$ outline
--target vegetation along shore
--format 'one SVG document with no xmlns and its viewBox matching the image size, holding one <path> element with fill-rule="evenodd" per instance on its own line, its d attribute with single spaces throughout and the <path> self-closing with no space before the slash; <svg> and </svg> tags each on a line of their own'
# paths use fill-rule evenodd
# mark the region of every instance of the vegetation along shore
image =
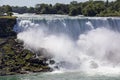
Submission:
<svg viewBox="0 0 120 80">
<path fill-rule="evenodd" d="M 27 13 L 43 14 L 63 14 L 61 15 L 67 14 L 71 16 L 81 15 L 88 16 L 103 16 L 101 17 L 106 16 L 120 16 L 120 0 L 112 1 L 111 2 L 108 0 L 104 1 L 98 0 L 92 1 L 94 0 L 88 0 L 90 1 L 82 2 L 73 1 L 69 4 L 57 3 L 53 5 L 51 4 L 43 4 L 45 3 L 39 4 L 39 3 L 34 6 L 36 7 L 29 7 L 25 6 L 21 7 L 17 6 L 12 6 L 6 5 L 0 6 L 0 15 L 4 14 L 5 12 L 9 15 L 12 15 L 11 12 L 20 13 L 18 14 Z"/>
</svg>

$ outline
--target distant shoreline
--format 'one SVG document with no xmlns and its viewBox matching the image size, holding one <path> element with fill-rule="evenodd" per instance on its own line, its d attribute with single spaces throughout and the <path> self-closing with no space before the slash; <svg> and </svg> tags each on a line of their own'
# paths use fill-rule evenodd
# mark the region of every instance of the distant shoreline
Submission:
<svg viewBox="0 0 120 80">
<path fill-rule="evenodd" d="M 0 15 L 5 13 L 12 12 L 23 14 L 24 13 L 28 13 L 43 14 L 56 14 L 67 15 L 74 16 L 81 15 L 95 17 L 93 16 L 104 17 L 108 17 L 113 16 L 117 17 L 118 16 L 119 18 L 120 14 L 120 5 L 119 7 L 120 2 L 119 0 L 113 1 L 105 0 L 107 1 L 100 1 L 88 0 L 90 1 L 81 2 L 73 1 L 68 4 L 61 3 L 57 3 L 53 5 L 53 4 L 38 3 L 34 6 L 36 7 L 19 6 L 12 6 L 8 5 L 0 6 L 1 10 L 0 11 Z M 7 9 L 8 8 L 10 9 Z"/>
</svg>

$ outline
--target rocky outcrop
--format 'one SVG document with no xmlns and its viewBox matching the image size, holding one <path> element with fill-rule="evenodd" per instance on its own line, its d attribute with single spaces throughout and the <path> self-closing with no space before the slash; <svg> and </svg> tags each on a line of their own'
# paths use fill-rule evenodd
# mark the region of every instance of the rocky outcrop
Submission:
<svg viewBox="0 0 120 80">
<path fill-rule="evenodd" d="M 15 19 L 11 18 L 13 19 L 0 19 L 0 73 L 1 77 L 3 75 L 10 75 L 19 74 L 23 74 L 31 72 L 42 72 L 51 71 L 53 70 L 49 67 L 48 66 L 47 62 L 46 64 L 47 58 L 43 55 L 38 55 L 40 56 L 36 58 L 35 52 L 34 54 L 32 51 L 25 49 L 24 50 L 23 43 L 24 42 L 20 42 L 20 41 L 16 39 L 16 34 L 13 30 L 13 28 L 16 23 L 16 19 L 14 18 Z"/>
<path fill-rule="evenodd" d="M 6 37 L 15 36 L 16 34 L 13 30 L 13 28 L 16 23 L 16 18 L 0 18 L 0 37 Z"/>
</svg>

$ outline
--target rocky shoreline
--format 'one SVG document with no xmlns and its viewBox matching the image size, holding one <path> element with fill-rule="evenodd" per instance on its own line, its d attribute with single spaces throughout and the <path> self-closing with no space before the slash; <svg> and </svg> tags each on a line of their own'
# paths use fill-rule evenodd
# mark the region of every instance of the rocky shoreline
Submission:
<svg viewBox="0 0 120 80">
<path fill-rule="evenodd" d="M 16 39 L 17 35 L 18 34 L 13 31 L 13 28 L 16 23 L 16 18 L 8 18 L 10 19 L 6 18 L 0 18 L 0 76 L 9 75 L 21 74 L 25 74 L 31 72 L 45 72 L 52 71 L 52 69 L 48 66 L 47 59 L 44 55 L 39 55 L 39 56 L 37 59 L 35 53 L 34 53 L 31 51 L 26 49 L 25 50 L 23 46 L 23 42 L 20 41 Z M 42 50 L 41 52 L 38 52 L 42 54 Z"/>
</svg>

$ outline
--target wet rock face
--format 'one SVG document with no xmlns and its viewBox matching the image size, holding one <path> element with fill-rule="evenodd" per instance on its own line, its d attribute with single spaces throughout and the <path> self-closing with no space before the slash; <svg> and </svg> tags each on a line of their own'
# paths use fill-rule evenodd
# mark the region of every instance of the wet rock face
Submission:
<svg viewBox="0 0 120 80">
<path fill-rule="evenodd" d="M 6 75 L 23 74 L 30 72 L 43 72 L 52 71 L 52 70 L 48 65 L 46 62 L 48 60 L 46 56 L 43 55 L 43 51 L 42 48 L 39 52 L 39 55 L 36 59 L 36 54 L 33 52 L 29 50 L 25 49 L 24 50 L 23 43 L 23 42 L 16 39 L 16 34 L 13 30 L 14 25 L 16 24 L 16 20 L 14 19 L 0 19 L 0 74 L 1 76 Z"/>
<path fill-rule="evenodd" d="M 47 59 L 43 56 L 42 55 L 38 58 L 37 59 L 35 53 L 31 52 L 30 50 L 24 49 L 23 44 L 24 43 L 18 43 L 16 42 L 14 37 L 11 37 L 7 39 L 3 45 L 0 45 L 0 66 L 1 64 L 0 69 L 1 73 L 3 71 L 5 75 L 16 74 L 21 73 L 19 74 L 27 73 L 27 71 L 34 72 L 42 72 L 50 71 L 52 70 L 49 66 L 48 68 L 48 64 L 46 62 Z M 1 75 L 3 75 L 3 73 L 0 74 Z"/>
<path fill-rule="evenodd" d="M 16 23 L 16 19 L 14 18 L 7 18 L 9 19 L 5 18 L 0 18 L 0 37 L 4 37 L 15 36 L 16 34 L 13 30 L 13 28 Z"/>
<path fill-rule="evenodd" d="M 55 61 L 54 60 L 50 60 L 49 62 L 51 65 L 55 64 Z"/>
</svg>

